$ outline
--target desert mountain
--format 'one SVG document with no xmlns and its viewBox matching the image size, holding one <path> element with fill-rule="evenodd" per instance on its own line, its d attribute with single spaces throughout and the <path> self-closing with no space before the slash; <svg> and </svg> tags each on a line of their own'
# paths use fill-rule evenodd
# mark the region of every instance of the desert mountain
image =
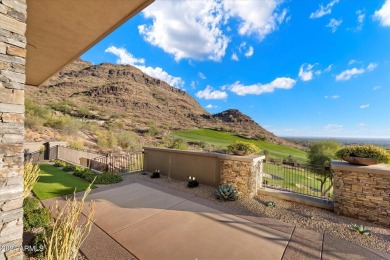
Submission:
<svg viewBox="0 0 390 260">
<path fill-rule="evenodd" d="M 172 130 L 182 130 L 194 128 L 210 128 L 224 130 L 240 136 L 263 139 L 275 143 L 293 147 L 298 146 L 278 137 L 261 127 L 249 117 L 234 109 L 229 110 L 213 115 L 202 108 L 197 101 L 183 90 L 170 86 L 165 82 L 147 75 L 135 67 L 128 65 L 119 65 L 104 63 L 97 65 L 80 60 L 76 60 L 54 76 L 50 80 L 40 87 L 26 86 L 26 97 L 42 105 L 48 105 L 55 109 L 71 103 L 69 110 L 58 109 L 68 114 L 88 120 L 93 120 L 104 123 L 117 123 L 127 130 L 131 130 L 141 134 L 153 127 L 162 132 L 168 132 Z"/>
</svg>

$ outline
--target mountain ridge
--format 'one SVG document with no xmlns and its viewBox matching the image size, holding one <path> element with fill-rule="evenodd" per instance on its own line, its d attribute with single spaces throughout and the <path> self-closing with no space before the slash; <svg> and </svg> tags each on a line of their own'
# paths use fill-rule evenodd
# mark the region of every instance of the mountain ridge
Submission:
<svg viewBox="0 0 390 260">
<path fill-rule="evenodd" d="M 176 130 L 183 130 L 195 128 L 208 128 L 226 131 L 239 136 L 267 141 L 296 148 L 302 148 L 293 143 L 278 137 L 263 128 L 249 117 L 236 109 L 229 109 L 216 114 L 209 114 L 193 97 L 183 90 L 173 87 L 161 80 L 149 76 L 131 65 L 121 65 L 106 63 L 94 64 L 78 59 L 64 68 L 40 87 L 26 86 L 27 96 L 40 104 L 50 106 L 56 110 L 65 111 L 60 106 L 67 106 L 66 102 L 74 104 L 74 106 L 68 105 L 69 109 L 64 113 L 77 117 L 93 120 L 100 120 L 105 122 L 121 124 L 125 130 L 130 130 L 141 134 L 154 127 L 163 133 Z"/>
</svg>

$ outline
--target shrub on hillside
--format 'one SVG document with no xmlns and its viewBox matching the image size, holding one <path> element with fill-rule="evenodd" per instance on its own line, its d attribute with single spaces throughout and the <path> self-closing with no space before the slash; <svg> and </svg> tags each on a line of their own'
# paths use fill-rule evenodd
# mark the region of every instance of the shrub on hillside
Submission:
<svg viewBox="0 0 390 260">
<path fill-rule="evenodd" d="M 183 139 L 179 138 L 175 138 L 169 148 L 181 150 L 188 150 L 188 146 L 187 142 Z"/>
</svg>

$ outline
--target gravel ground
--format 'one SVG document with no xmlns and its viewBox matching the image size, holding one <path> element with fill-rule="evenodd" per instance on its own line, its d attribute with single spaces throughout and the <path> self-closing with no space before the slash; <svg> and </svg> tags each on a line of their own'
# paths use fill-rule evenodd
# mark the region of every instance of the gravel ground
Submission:
<svg viewBox="0 0 390 260">
<path fill-rule="evenodd" d="M 124 176 L 127 181 L 136 181 L 138 178 L 175 189 L 191 193 L 216 203 L 224 203 L 240 214 L 240 209 L 246 209 L 260 216 L 274 218 L 307 229 L 313 230 L 321 233 L 326 232 L 338 238 L 344 239 L 367 248 L 374 249 L 384 252 L 390 253 L 390 229 L 376 224 L 347 217 L 338 215 L 331 211 L 284 200 L 268 196 L 259 195 L 254 198 L 250 198 L 240 197 L 237 201 L 231 202 L 220 202 L 212 196 L 215 188 L 204 185 L 191 189 L 186 187 L 188 182 L 169 179 L 164 176 L 158 179 L 152 179 L 147 175 L 143 175 L 138 173 Z M 353 223 L 356 224 L 362 224 L 373 233 L 371 236 L 365 236 L 349 230 L 348 226 Z M 275 208 L 268 208 L 263 203 L 267 201 L 273 201 L 277 204 Z"/>
</svg>

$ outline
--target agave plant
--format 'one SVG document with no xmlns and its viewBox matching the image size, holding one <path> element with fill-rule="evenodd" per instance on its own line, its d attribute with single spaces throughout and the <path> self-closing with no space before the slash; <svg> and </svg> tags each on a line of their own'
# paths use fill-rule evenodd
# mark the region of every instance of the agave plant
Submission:
<svg viewBox="0 0 390 260">
<path fill-rule="evenodd" d="M 226 184 L 222 184 L 214 191 L 214 195 L 217 199 L 222 200 L 228 200 L 233 201 L 238 199 L 238 195 L 236 190 L 232 185 Z"/>
<path fill-rule="evenodd" d="M 359 234 L 364 235 L 371 235 L 371 231 L 364 228 L 366 227 L 363 225 L 351 224 L 349 227 L 349 229 L 359 233 Z"/>
<path fill-rule="evenodd" d="M 265 202 L 265 205 L 268 207 L 275 207 L 276 206 L 275 202 L 271 201 L 267 201 L 269 202 Z"/>
</svg>

